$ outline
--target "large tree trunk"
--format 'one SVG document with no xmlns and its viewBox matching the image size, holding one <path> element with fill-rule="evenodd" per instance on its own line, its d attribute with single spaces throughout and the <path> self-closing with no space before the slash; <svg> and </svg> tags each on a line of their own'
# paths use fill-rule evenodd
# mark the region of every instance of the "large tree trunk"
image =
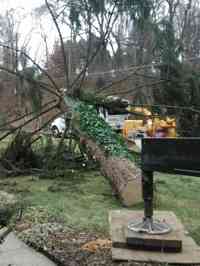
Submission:
<svg viewBox="0 0 200 266">
<path fill-rule="evenodd" d="M 84 144 L 88 152 L 92 155 L 95 160 L 99 162 L 102 174 L 108 178 L 115 193 L 121 200 L 124 206 L 131 206 L 137 203 L 141 202 L 142 198 L 141 193 L 141 173 L 139 169 L 134 165 L 134 163 L 124 158 L 119 158 L 105 155 L 104 151 L 92 140 L 85 135 L 81 137 L 81 143 Z"/>
<path fill-rule="evenodd" d="M 133 162 L 126 158 L 114 157 L 111 155 L 107 155 L 102 147 L 95 142 L 95 140 L 90 137 L 85 133 L 81 131 L 79 122 L 79 119 L 75 119 L 73 126 L 80 138 L 80 143 L 83 145 L 89 155 L 90 154 L 100 165 L 101 171 L 109 180 L 113 189 L 116 194 L 121 200 L 124 206 L 131 206 L 142 201 L 142 195 L 141 188 L 142 190 L 141 179 L 141 173 L 139 168 Z M 72 106 L 73 102 L 65 99 L 65 103 L 67 107 L 69 107 L 72 111 Z M 79 116 L 75 113 L 75 117 Z"/>
</svg>

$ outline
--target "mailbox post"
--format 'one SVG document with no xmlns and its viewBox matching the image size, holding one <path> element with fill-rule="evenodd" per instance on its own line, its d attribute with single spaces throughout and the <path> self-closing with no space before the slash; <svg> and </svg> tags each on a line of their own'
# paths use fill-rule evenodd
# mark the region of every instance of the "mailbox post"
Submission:
<svg viewBox="0 0 200 266">
<path fill-rule="evenodd" d="M 129 230 L 136 232 L 151 234 L 165 234 L 170 233 L 171 229 L 169 225 L 163 221 L 154 220 L 153 215 L 153 174 L 155 171 L 167 173 L 185 175 L 196 176 L 200 176 L 200 138 L 180 138 L 176 139 L 164 138 L 146 138 L 142 140 L 142 185 L 144 205 L 144 218 L 139 221 L 131 221 L 128 226 Z"/>
<path fill-rule="evenodd" d="M 130 230 L 141 233 L 154 234 L 164 234 L 168 233 L 172 230 L 171 229 L 169 225 L 163 221 L 154 220 L 153 217 L 153 172 L 149 171 L 144 171 L 143 169 L 142 174 L 142 186 L 144 205 L 144 217 L 142 221 L 136 221 L 130 222 L 128 226 L 129 230 Z"/>
</svg>

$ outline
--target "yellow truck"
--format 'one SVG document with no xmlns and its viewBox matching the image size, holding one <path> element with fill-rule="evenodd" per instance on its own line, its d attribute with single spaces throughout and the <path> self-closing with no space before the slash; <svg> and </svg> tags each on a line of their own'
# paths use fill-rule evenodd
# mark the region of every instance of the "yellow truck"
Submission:
<svg viewBox="0 0 200 266">
<path fill-rule="evenodd" d="M 128 107 L 127 109 L 130 115 L 128 119 L 124 121 L 122 131 L 124 138 L 135 143 L 140 149 L 141 147 L 141 138 L 144 137 L 169 138 L 173 138 L 177 137 L 176 128 L 176 122 L 175 118 L 166 117 L 162 117 L 162 118 L 157 115 L 153 115 L 147 108 L 139 107 Z M 141 115 L 142 119 L 136 119 L 132 117 L 131 113 L 136 114 Z"/>
</svg>

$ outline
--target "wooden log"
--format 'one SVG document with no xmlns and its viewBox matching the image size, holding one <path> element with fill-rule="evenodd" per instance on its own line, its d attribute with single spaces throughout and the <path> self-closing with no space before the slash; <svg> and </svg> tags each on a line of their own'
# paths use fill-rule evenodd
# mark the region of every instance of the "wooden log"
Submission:
<svg viewBox="0 0 200 266">
<path fill-rule="evenodd" d="M 123 158 L 114 157 L 105 155 L 105 152 L 92 140 L 86 136 L 81 136 L 81 143 L 84 144 L 89 154 L 91 154 L 95 160 L 99 162 L 101 171 L 103 175 L 107 177 L 115 193 L 121 200 L 124 206 L 128 207 L 133 205 L 142 201 L 142 194 L 141 173 L 140 169 L 137 168 L 134 163 L 127 159 Z"/>
</svg>

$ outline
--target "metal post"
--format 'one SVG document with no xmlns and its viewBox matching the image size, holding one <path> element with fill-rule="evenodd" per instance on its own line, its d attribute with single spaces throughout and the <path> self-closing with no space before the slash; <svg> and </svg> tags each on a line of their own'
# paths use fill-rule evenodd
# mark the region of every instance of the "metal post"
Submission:
<svg viewBox="0 0 200 266">
<path fill-rule="evenodd" d="M 144 218 L 152 219 L 153 215 L 153 172 L 147 171 L 142 171 L 142 188 L 144 204 Z"/>
<path fill-rule="evenodd" d="M 153 185 L 153 172 L 151 171 L 144 171 L 143 169 L 142 174 L 142 186 L 144 205 L 144 217 L 142 220 L 138 221 L 134 221 L 129 223 L 128 228 L 130 230 L 139 233 L 153 234 L 156 235 L 169 233 L 171 230 L 170 226 L 163 221 L 155 220 L 153 218 L 153 196 L 154 192 Z"/>
</svg>

